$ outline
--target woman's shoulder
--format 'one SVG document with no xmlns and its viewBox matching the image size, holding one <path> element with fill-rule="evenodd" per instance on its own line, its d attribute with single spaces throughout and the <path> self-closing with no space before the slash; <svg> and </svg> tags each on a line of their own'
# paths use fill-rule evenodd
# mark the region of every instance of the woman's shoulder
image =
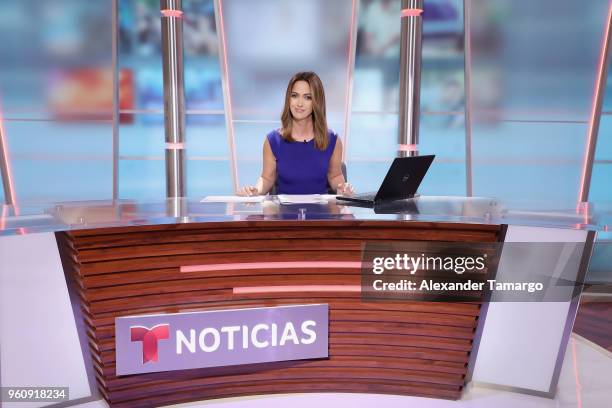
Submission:
<svg viewBox="0 0 612 408">
<path fill-rule="evenodd" d="M 275 129 L 271 131 L 266 135 L 266 139 L 270 146 L 270 147 L 275 155 L 276 155 L 283 139 L 282 138 L 280 131 L 280 129 Z"/>
<path fill-rule="evenodd" d="M 269 139 L 277 138 L 281 138 L 282 137 L 280 131 L 280 129 L 274 129 L 270 131 L 269 131 L 266 136 Z"/>
<path fill-rule="evenodd" d="M 338 139 L 338 135 L 334 130 L 330 129 L 328 129 L 329 146 L 333 149 L 335 146 L 336 142 Z"/>
<path fill-rule="evenodd" d="M 282 136 L 280 132 L 280 129 L 273 129 L 266 135 L 266 139 L 270 142 L 269 143 L 277 145 L 282 140 Z"/>
</svg>

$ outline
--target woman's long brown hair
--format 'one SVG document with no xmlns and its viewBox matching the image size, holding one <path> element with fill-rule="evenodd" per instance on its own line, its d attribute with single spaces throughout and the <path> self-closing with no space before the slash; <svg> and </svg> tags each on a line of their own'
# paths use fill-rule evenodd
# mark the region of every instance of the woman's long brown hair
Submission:
<svg viewBox="0 0 612 408">
<path fill-rule="evenodd" d="M 324 90 L 322 82 L 316 73 L 310 72 L 298 72 L 289 81 L 286 92 L 286 96 L 283 111 L 281 115 L 281 120 L 282 126 L 280 132 L 284 140 L 291 141 L 295 141 L 292 136 L 292 122 L 293 118 L 290 109 L 290 101 L 293 85 L 298 81 L 304 81 L 309 84 L 311 92 L 313 110 L 312 115 L 315 147 L 320 150 L 325 150 L 329 142 L 326 115 L 326 107 Z"/>
</svg>

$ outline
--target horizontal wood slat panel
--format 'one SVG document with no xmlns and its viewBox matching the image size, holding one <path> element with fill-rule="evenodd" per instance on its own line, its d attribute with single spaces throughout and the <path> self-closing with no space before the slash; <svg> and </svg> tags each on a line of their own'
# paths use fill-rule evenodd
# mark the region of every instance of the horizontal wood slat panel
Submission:
<svg viewBox="0 0 612 408">
<path fill-rule="evenodd" d="M 355 393 L 362 392 L 399 395 L 409 395 L 449 399 L 456 399 L 460 397 L 461 387 L 442 387 L 431 384 L 426 386 L 422 383 L 412 383 L 408 382 L 398 383 L 370 380 L 359 380 L 355 379 L 326 381 L 305 379 L 298 380 L 266 382 L 259 384 L 246 383 L 223 386 L 219 385 L 204 387 L 195 386 L 191 388 L 158 396 L 142 396 L 147 394 L 138 393 L 136 389 L 133 397 L 140 396 L 142 398 L 119 401 L 108 400 L 110 405 L 121 408 L 125 407 L 135 408 L 156 406 L 198 400 L 264 394 L 279 394 L 301 392 L 340 392 Z"/>
<path fill-rule="evenodd" d="M 398 301 L 364 302 L 359 292 L 280 292 L 233 294 L 234 288 L 288 285 L 361 285 L 361 268 L 278 268 L 213 270 L 196 272 L 180 272 L 180 266 L 262 262 L 360 262 L 364 242 L 401 241 L 494 242 L 499 240 L 500 226 L 492 225 L 415 222 L 346 220 L 342 221 L 264 221 L 197 223 L 109 228 L 56 233 L 66 275 L 75 282 L 86 325 L 87 336 L 100 390 L 112 407 L 133 407 L 169 404 L 202 399 L 280 392 L 367 392 L 415 395 L 453 399 L 458 398 L 464 385 L 476 327 L 480 313 L 480 303 L 461 303 Z M 329 304 L 329 358 L 166 372 L 115 377 L 114 322 L 116 317 L 142 314 L 231 309 L 317 303 Z"/>
<path fill-rule="evenodd" d="M 91 301 L 153 294 L 158 295 L 169 293 L 214 290 L 227 290 L 232 291 L 234 287 L 257 286 L 279 280 L 279 276 L 269 275 L 262 276 L 233 276 L 231 281 L 224 277 L 217 278 L 213 277 L 187 280 L 167 281 L 161 286 L 156 282 L 129 284 L 98 289 L 92 289 L 88 291 L 88 296 Z M 330 274 L 321 274 L 316 277 L 317 285 L 361 285 L 360 276 L 356 274 L 349 276 Z M 284 285 L 306 285 L 313 284 L 313 276 L 300 274 L 286 277 L 280 283 Z"/>
<path fill-rule="evenodd" d="M 332 227 L 309 230 L 302 230 L 288 229 L 280 230 L 268 229 L 264 232 L 253 230 L 237 232 L 233 231 L 218 231 L 207 229 L 203 231 L 195 231 L 189 234 L 183 234 L 179 231 L 168 232 L 136 233 L 82 237 L 74 245 L 74 250 L 83 250 L 105 248 L 115 248 L 134 245 L 155 245 L 173 243 L 218 241 L 225 242 L 241 242 L 245 240 L 268 239 L 338 239 L 338 234 Z M 400 228 L 384 228 L 378 229 L 367 228 L 354 231 L 349 237 L 354 239 L 369 240 L 402 241 L 410 240 L 417 241 L 444 241 L 455 242 L 460 241 L 483 242 L 495 242 L 488 231 L 461 231 L 428 229 L 430 230 L 419 230 Z"/>
<path fill-rule="evenodd" d="M 354 275 L 360 272 L 357 268 L 299 268 L 289 269 L 287 268 L 269 269 L 214 270 L 198 272 L 190 272 L 178 273 L 178 267 L 171 268 L 118 272 L 85 276 L 80 279 L 82 283 L 81 287 L 88 289 L 95 289 L 123 285 L 154 282 L 184 281 L 202 278 L 231 278 L 237 276 L 271 276 L 275 278 L 280 277 L 284 278 L 293 275 L 306 275 L 311 276 L 328 275 L 332 273 L 335 275 Z M 435 271 L 430 271 L 432 276 L 439 276 Z M 458 277 L 457 281 L 466 278 Z M 488 272 L 485 267 L 483 274 Z"/>
<path fill-rule="evenodd" d="M 429 360 L 435 360 L 451 362 L 467 363 L 468 359 L 468 352 L 453 350 L 445 350 L 440 348 L 424 347 L 417 345 L 412 346 L 389 344 L 386 340 L 386 334 L 378 337 L 368 335 L 369 343 L 365 343 L 362 341 L 357 341 L 354 343 L 339 341 L 330 336 L 329 342 L 330 344 L 330 357 L 336 345 L 341 345 L 353 348 L 360 346 L 364 346 L 369 349 L 368 353 L 372 353 L 372 346 L 381 347 L 390 347 L 399 349 L 402 356 L 409 358 Z M 102 365 L 115 364 L 115 354 L 113 350 L 107 352 L 103 351 L 99 352 L 96 351 L 98 358 L 96 358 Z"/>
<path fill-rule="evenodd" d="M 385 368 L 391 370 L 415 370 L 464 375 L 468 369 L 464 363 L 432 360 L 415 359 L 396 357 L 388 357 L 375 355 L 367 356 L 354 356 L 335 354 L 333 360 L 309 360 L 280 362 L 239 366 L 198 369 L 172 372 L 171 378 L 175 380 L 223 375 L 235 375 L 260 371 L 264 369 L 278 369 L 294 367 L 343 367 L 366 368 Z M 126 376 L 116 377 L 114 364 L 110 364 L 105 367 L 108 384 L 118 388 L 128 387 L 133 384 L 156 381 L 166 380 L 170 378 L 168 372 L 146 374 L 145 376 Z"/>
<path fill-rule="evenodd" d="M 393 333 L 400 332 L 406 334 L 444 337 L 468 339 L 472 339 L 474 328 L 470 327 L 442 326 L 438 325 L 394 322 L 370 322 L 348 321 L 336 321 L 333 328 L 339 332 L 380 333 Z M 114 345 L 114 325 L 107 325 L 105 326 L 96 327 L 95 332 L 90 330 L 90 336 L 100 342 L 109 342 Z M 356 323 L 364 323 L 357 328 L 355 326 Z"/>
<path fill-rule="evenodd" d="M 486 232 L 494 235 L 499 233 L 500 226 L 491 224 L 480 224 L 448 223 L 417 221 L 405 223 L 395 221 L 345 220 L 323 220 L 283 221 L 279 220 L 273 221 L 258 221 L 207 222 L 203 223 L 187 223 L 129 226 L 74 230 L 69 232 L 72 237 L 78 238 L 78 242 L 85 241 L 87 237 L 94 237 L 94 240 L 108 235 L 131 234 L 149 235 L 156 232 L 160 232 L 171 235 L 176 234 L 187 234 L 202 230 L 213 232 L 246 232 L 253 231 L 257 232 L 263 227 L 270 231 L 287 230 L 296 230 L 296 225 L 298 230 L 327 230 L 341 228 L 357 231 L 361 229 L 427 230 L 434 231 L 454 231 L 463 232 L 467 231 Z"/>
<path fill-rule="evenodd" d="M 306 368 L 294 368 L 272 369 L 251 374 L 232 375 L 185 379 L 178 381 L 162 381 L 151 384 L 138 384 L 137 392 L 142 395 L 149 395 L 161 394 L 171 391 L 178 392 L 187 388 L 197 388 L 209 386 L 227 386 L 233 384 L 251 384 L 259 382 L 266 382 L 296 380 L 311 380 L 334 381 L 340 376 L 344 381 L 348 380 L 357 381 L 361 380 L 380 381 L 399 384 L 406 383 L 420 384 L 425 387 L 435 387 L 439 389 L 455 390 L 462 386 L 463 379 L 453 374 L 437 373 L 422 371 L 390 370 L 386 369 L 372 368 L 365 370 L 360 368 L 332 367 L 308 367 Z M 116 389 L 113 394 L 116 400 L 130 399 L 134 394 L 135 388 Z"/>
<path fill-rule="evenodd" d="M 96 262 L 110 260 L 131 259 L 145 257 L 188 255 L 210 253 L 228 253 L 260 251 L 264 247 L 269 251 L 296 250 L 300 251 L 311 250 L 321 250 L 321 239 L 271 239 L 267 238 L 264 246 L 260 240 L 240 240 L 235 247 L 227 245 L 227 241 L 185 242 L 168 244 L 142 245 L 136 245 L 117 247 L 92 249 L 79 251 L 79 260 L 83 263 Z M 327 239 L 325 249 L 360 251 L 362 243 L 361 239 Z"/>
<path fill-rule="evenodd" d="M 234 299 L 223 302 L 216 301 L 206 302 L 200 302 L 194 305 L 192 311 L 215 310 L 219 309 L 300 304 L 334 303 L 335 307 L 342 309 L 364 308 L 368 310 L 387 311 L 421 312 L 454 315 L 478 316 L 480 312 L 480 305 L 472 303 L 423 302 L 399 302 L 391 301 L 363 303 L 361 307 L 359 303 L 355 304 L 357 297 L 347 298 L 336 297 L 330 295 L 324 298 L 320 295 L 309 297 L 299 297 L 264 299 Z M 135 308 L 124 311 L 97 314 L 95 318 L 88 322 L 97 328 L 103 328 L 114 324 L 114 318 L 134 314 L 176 313 L 182 310 L 176 308 L 172 313 L 163 307 L 149 307 L 140 309 Z M 89 320 L 92 316 L 86 316 Z"/>
<path fill-rule="evenodd" d="M 472 329 L 469 338 L 455 336 L 457 328 L 445 326 L 439 326 L 434 335 L 430 334 L 433 330 L 424 330 L 418 331 L 414 334 L 403 331 L 399 334 L 393 331 L 384 331 L 379 329 L 388 327 L 387 326 L 370 324 L 367 328 L 371 330 L 364 330 L 361 328 L 369 323 L 367 322 L 355 322 L 350 325 L 345 323 L 339 327 L 335 322 L 330 329 L 330 342 L 336 344 L 373 344 L 407 346 L 414 346 L 447 350 L 470 351 L 472 344 Z M 101 351 L 114 351 L 115 347 L 115 341 L 114 337 L 103 339 L 91 339 L 96 342 L 96 350 Z M 428 327 L 432 325 L 420 325 Z M 340 327 L 346 328 L 342 331 Z"/>
<path fill-rule="evenodd" d="M 257 287 L 264 287 L 273 282 L 279 282 L 275 286 L 280 290 L 285 286 L 306 286 L 305 290 L 298 292 L 292 290 L 284 293 L 320 293 L 315 286 L 311 289 L 306 288 L 316 281 L 316 285 L 332 285 L 340 287 L 332 292 L 343 293 L 342 287 L 361 286 L 360 276 L 354 275 L 329 273 L 311 274 L 299 274 L 295 273 L 281 278 L 278 274 L 249 276 L 243 275 L 232 277 L 231 282 L 226 278 L 201 278 L 173 280 L 164 281 L 163 286 L 156 282 L 150 282 L 109 286 L 102 288 L 93 288 L 88 290 L 88 300 L 95 301 L 122 298 L 134 296 L 156 295 L 198 291 L 226 290 L 233 292 L 234 288 Z M 462 277 L 454 279 L 439 278 L 436 282 L 463 282 L 468 279 Z M 242 293 L 235 293 L 233 297 L 242 296 Z M 471 281 L 477 281 L 472 276 Z M 257 296 L 262 293 L 252 293 Z M 464 292 L 468 294 L 477 292 Z M 437 274 L 431 274 L 432 278 Z"/>
<path fill-rule="evenodd" d="M 90 275 L 150 269 L 152 265 L 157 268 L 175 267 L 206 264 L 220 264 L 250 262 L 255 259 L 259 262 L 280 262 L 303 261 L 306 254 L 309 261 L 345 261 L 360 262 L 361 250 L 341 251 L 336 250 L 314 249 L 307 251 L 291 251 L 267 252 L 263 242 L 261 251 L 251 252 L 201 254 L 191 255 L 163 256 L 107 261 L 83 264 L 80 269 L 81 275 Z"/>
</svg>

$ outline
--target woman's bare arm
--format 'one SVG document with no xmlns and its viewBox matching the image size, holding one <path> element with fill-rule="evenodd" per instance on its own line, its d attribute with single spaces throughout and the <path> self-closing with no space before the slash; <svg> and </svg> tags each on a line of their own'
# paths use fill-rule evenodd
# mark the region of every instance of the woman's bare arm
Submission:
<svg viewBox="0 0 612 408">
<path fill-rule="evenodd" d="M 267 194 L 273 186 L 276 180 L 276 160 L 270 146 L 267 138 L 266 137 L 263 147 L 263 166 L 262 173 L 255 186 L 248 186 L 244 187 L 238 191 L 238 195 L 242 196 L 263 195 Z"/>
<path fill-rule="evenodd" d="M 266 138 L 264 142 L 263 151 L 263 166 L 262 173 L 258 181 L 256 186 L 260 195 L 267 194 L 271 189 L 273 187 L 276 180 L 276 160 L 269 143 L 269 140 Z"/>
<path fill-rule="evenodd" d="M 352 187 L 346 181 L 342 172 L 342 144 L 340 138 L 337 138 L 333 153 L 330 159 L 328 174 L 328 181 L 330 186 L 335 190 L 337 194 L 349 194 L 353 192 Z"/>
</svg>

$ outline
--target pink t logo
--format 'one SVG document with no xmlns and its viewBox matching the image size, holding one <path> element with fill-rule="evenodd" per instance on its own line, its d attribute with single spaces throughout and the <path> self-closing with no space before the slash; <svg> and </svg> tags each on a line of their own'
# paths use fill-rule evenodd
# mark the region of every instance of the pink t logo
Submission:
<svg viewBox="0 0 612 408">
<path fill-rule="evenodd" d="M 150 329 L 143 326 L 136 326 L 130 327 L 131 342 L 140 341 L 143 343 L 143 364 L 151 361 L 158 362 L 158 341 L 168 339 L 169 337 L 169 324 L 159 324 Z"/>
</svg>

